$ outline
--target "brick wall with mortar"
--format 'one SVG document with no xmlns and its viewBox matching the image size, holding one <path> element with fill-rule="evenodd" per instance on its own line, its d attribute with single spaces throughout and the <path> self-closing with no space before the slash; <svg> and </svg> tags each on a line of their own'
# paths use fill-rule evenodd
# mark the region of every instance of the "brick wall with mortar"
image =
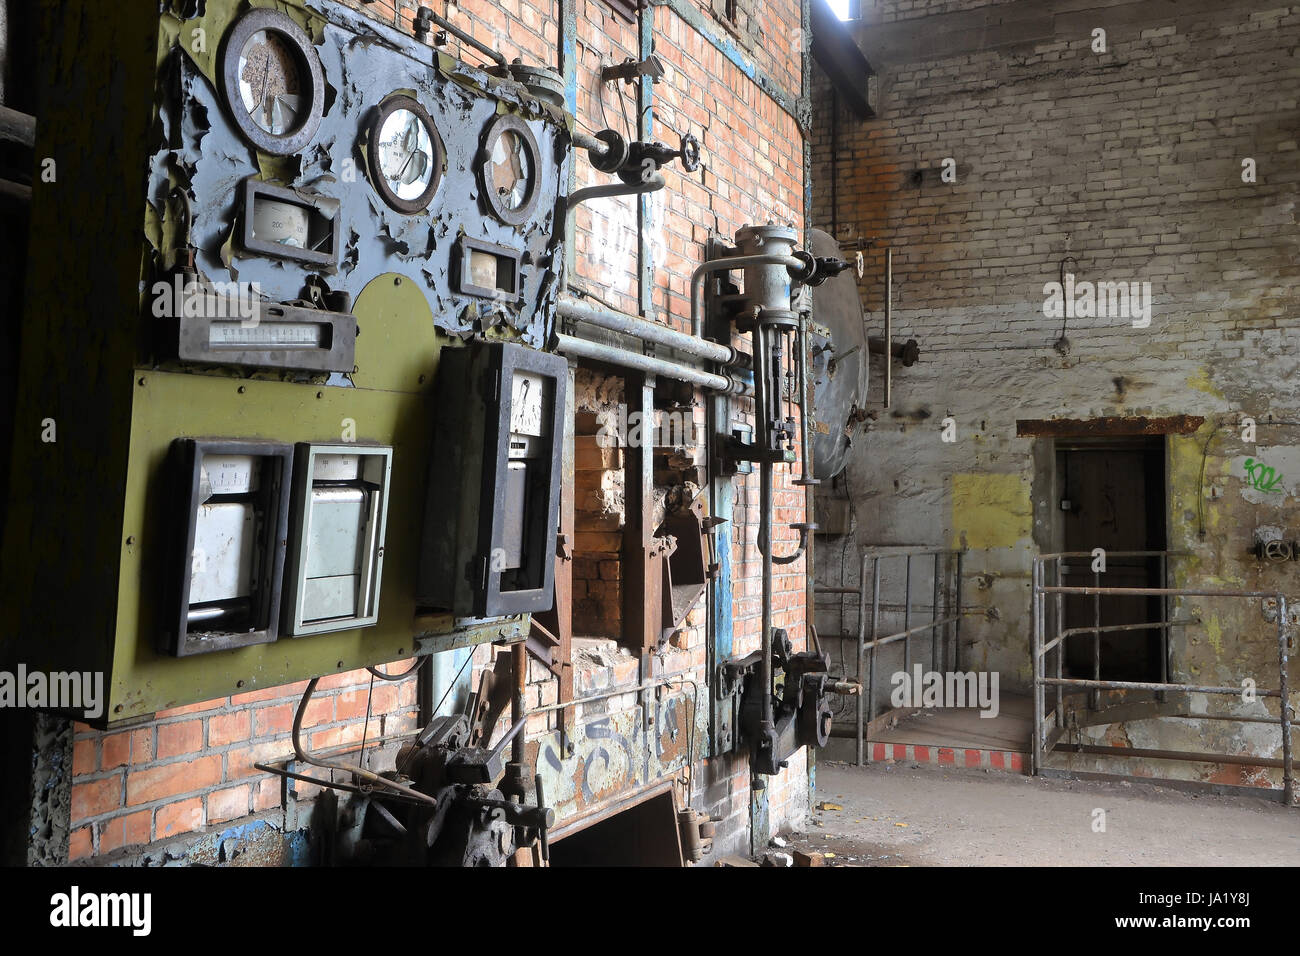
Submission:
<svg viewBox="0 0 1300 956">
<path fill-rule="evenodd" d="M 864 19 L 850 27 L 879 76 L 878 117 L 863 122 L 841 110 L 832 122 L 829 83 L 820 75 L 814 84 L 814 223 L 846 240 L 875 239 L 861 291 L 873 335 L 883 329 L 882 246 L 894 247 L 894 335 L 921 343 L 921 363 L 895 372 L 892 408 L 882 410 L 880 360 L 872 361 L 871 422 L 857 438 L 846 476 L 821 493 L 854 497 L 857 543 L 967 545 L 966 604 L 978 613 L 964 624 L 963 667 L 1000 671 L 1003 689 L 1028 685 L 1030 555 L 1048 549 L 1054 493 L 1036 478 L 1033 440 L 1016 437 L 1016 419 L 1195 414 L 1208 420 L 1196 434 L 1169 438 L 1166 452 L 1168 547 L 1192 553 L 1174 567 L 1179 586 L 1281 590 L 1300 600 L 1293 566 L 1264 566 L 1246 554 L 1257 529 L 1293 539 L 1300 528 L 1300 429 L 1261 423 L 1255 444 L 1241 442 L 1239 418 L 1300 422 L 1296 327 L 1300 324 L 1300 234 L 1296 227 L 1300 5 L 1196 0 L 1172 6 L 1127 2 L 864 2 Z M 1248 676 L 1263 686 L 1277 686 L 1276 628 L 1259 601 L 1189 600 L 1175 610 L 1205 623 L 1173 632 L 1174 679 L 1235 686 Z M 1066 256 L 1074 256 L 1079 280 L 1151 282 L 1151 326 L 1137 329 L 1125 317 L 1068 320 L 1069 354 L 1053 351 L 1063 321 L 1044 317 L 1044 289 Z M 1100 727 L 1097 742 L 1171 750 L 1279 755 L 1280 735 L 1275 724 L 1169 720 Z M 1145 762 L 1135 772 L 1276 786 L 1277 771 Z M 1252 456 L 1283 474 L 1284 494 L 1251 489 L 1243 462 Z M 1278 704 L 1218 699 L 1194 701 L 1209 711 L 1276 715 Z M 824 538 L 816 556 L 820 576 L 839 579 L 843 541 Z M 824 631 L 851 630 L 857 621 L 831 603 L 820 611 Z M 941 442 L 939 421 L 950 414 L 957 422 L 957 442 Z M 1244 158 L 1257 163 L 1257 182 L 1242 182 Z M 957 182 L 939 176 L 945 157 L 956 161 Z M 885 654 L 878 695 L 898 661 Z M 1093 52 L 1096 29 L 1106 30 L 1106 53 Z"/>
<path fill-rule="evenodd" d="M 646 12 L 655 19 L 656 49 L 668 72 L 656 87 L 652 137 L 675 144 L 678 132 L 693 132 L 701 139 L 705 161 L 694 175 L 666 168 L 667 188 L 652 195 L 648 240 L 654 267 L 653 303 L 662 322 L 689 329 L 688 279 L 712 235 L 730 242 L 738 228 L 753 223 L 803 224 L 803 136 L 797 125 L 760 87 L 669 8 L 657 5 Z M 292 753 L 287 729 L 303 686 L 294 685 L 179 709 L 133 730 L 106 733 L 76 727 L 71 859 L 128 854 L 125 848 L 201 832 L 280 805 L 280 780 L 251 769 L 252 762 L 281 759 Z M 598 0 L 586 0 L 577 7 L 578 126 L 589 131 L 613 127 L 635 133 L 633 87 L 601 85 L 600 68 L 638 57 L 637 28 Z M 635 205 L 629 200 L 607 199 L 580 207 L 575 217 L 574 286 L 616 307 L 637 312 Z M 558 5 L 554 0 L 498 0 L 462 4 L 433 2 L 430 6 L 508 57 L 557 65 Z M 738 22 L 728 27 L 701 2 L 703 16 L 795 97 L 800 91 L 799 3 L 789 0 L 767 5 L 740 0 Z M 757 476 L 738 484 L 734 522 L 735 652 L 743 655 L 759 646 L 759 563 L 756 559 Z M 363 672 L 326 677 L 305 723 L 313 747 L 361 740 L 370 677 Z M 708 808 L 723 819 L 719 848 L 740 849 L 747 841 L 750 794 L 746 762 L 726 757 L 703 766 L 696 783 Z M 707 656 L 705 614 L 698 608 L 666 648 L 655 673 L 702 675 Z M 376 685 L 368 736 L 415 730 L 415 683 Z M 768 788 L 771 828 L 802 818 L 808 803 L 807 765 L 802 752 Z M 774 621 L 803 646 L 803 560 L 777 569 Z M 778 474 L 776 548 L 787 552 L 797 537 L 785 525 L 803 520 L 803 495 Z M 377 19 L 409 30 L 418 4 L 409 0 L 344 1 Z M 620 661 L 587 677 L 589 689 L 627 680 L 627 664 Z M 538 666 L 530 671 L 540 706 L 556 702 L 556 683 Z M 574 187 L 608 181 L 580 160 Z M 446 49 L 475 63 L 480 57 L 451 37 Z M 542 732 L 556 721 L 543 715 L 529 726 L 529 734 Z M 483 647 L 475 657 L 480 668 L 495 653 Z M 310 799 L 312 787 L 295 785 L 300 799 Z M 382 768 L 384 755 L 377 752 L 366 764 Z"/>
</svg>

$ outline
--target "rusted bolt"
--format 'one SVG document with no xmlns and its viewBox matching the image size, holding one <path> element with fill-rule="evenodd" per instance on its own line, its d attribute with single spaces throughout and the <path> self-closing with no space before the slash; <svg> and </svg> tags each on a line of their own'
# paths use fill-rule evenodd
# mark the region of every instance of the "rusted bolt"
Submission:
<svg viewBox="0 0 1300 956">
<path fill-rule="evenodd" d="M 242 385 L 237 388 L 238 394 L 246 394 L 246 387 Z"/>
</svg>

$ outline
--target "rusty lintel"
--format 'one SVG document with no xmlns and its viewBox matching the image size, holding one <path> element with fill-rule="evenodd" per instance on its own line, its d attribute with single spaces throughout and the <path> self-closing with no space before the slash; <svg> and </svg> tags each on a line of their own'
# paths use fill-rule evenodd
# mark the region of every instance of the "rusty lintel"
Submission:
<svg viewBox="0 0 1300 956">
<path fill-rule="evenodd" d="M 1198 430 L 1205 421 L 1204 416 L 1180 415 L 1150 418 L 1144 416 L 1128 417 L 1117 416 L 1086 419 L 1049 419 L 1017 420 L 1017 437 L 1077 437 L 1100 436 L 1138 436 L 1142 435 L 1191 434 Z"/>
</svg>

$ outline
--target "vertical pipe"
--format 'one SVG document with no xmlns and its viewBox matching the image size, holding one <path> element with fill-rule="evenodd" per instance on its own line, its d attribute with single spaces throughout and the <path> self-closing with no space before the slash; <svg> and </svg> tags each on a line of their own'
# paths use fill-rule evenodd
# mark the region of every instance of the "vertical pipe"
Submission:
<svg viewBox="0 0 1300 956">
<path fill-rule="evenodd" d="M 1285 596 L 1279 593 L 1278 598 L 1278 623 L 1277 628 L 1279 651 L 1280 691 L 1280 722 L 1282 735 L 1284 802 L 1286 806 L 1292 806 L 1294 801 L 1293 762 L 1289 705 L 1288 650 L 1286 636 L 1286 621 L 1287 613 Z"/>
<path fill-rule="evenodd" d="M 1159 632 L 1161 664 L 1160 683 L 1168 683 L 1171 669 L 1169 657 L 1170 653 L 1170 628 L 1162 627 Z M 1169 588 L 1168 577 L 1168 561 L 1167 552 L 1161 552 L 1159 560 L 1160 588 Z M 1167 623 L 1170 619 L 1170 596 L 1162 596 L 1160 600 L 1162 608 L 1161 623 Z M 1162 691 L 1157 693 L 1157 700 L 1163 703 L 1167 698 L 1167 694 Z"/>
<path fill-rule="evenodd" d="M 933 585 L 932 622 L 931 637 L 931 666 L 936 672 L 943 673 L 944 669 L 941 657 L 941 633 L 942 627 L 937 624 L 940 617 L 939 610 L 940 606 L 941 566 L 942 553 L 937 550 L 934 556 Z"/>
<path fill-rule="evenodd" d="M 955 583 L 955 608 L 953 612 L 956 616 L 953 628 L 953 670 L 962 671 L 962 664 L 960 640 L 962 613 L 963 605 L 962 601 L 963 593 L 962 570 L 964 552 L 960 551 L 956 554 Z"/>
<path fill-rule="evenodd" d="M 904 631 L 910 630 L 911 609 L 912 605 L 911 572 L 912 559 L 910 552 L 906 557 L 905 588 L 905 608 Z M 910 645 L 911 639 L 910 635 L 904 638 L 904 672 L 910 676 L 911 672 L 911 650 Z"/>
<path fill-rule="evenodd" d="M 769 455 L 763 454 L 760 464 L 760 517 L 759 540 L 768 544 L 765 548 L 759 548 L 762 561 L 761 631 L 762 653 L 762 702 L 761 717 L 763 730 L 773 730 L 773 673 L 771 625 L 772 619 L 772 546 L 771 531 L 773 515 L 772 463 Z M 753 334 L 756 430 L 755 442 L 765 454 L 772 444 L 768 404 L 769 399 L 768 362 L 764 327 L 756 321 Z"/>
<path fill-rule="evenodd" d="M 1057 593 L 1056 633 L 1051 636 L 1055 637 L 1065 630 L 1065 594 Z M 1065 689 L 1057 683 L 1057 727 L 1065 727 L 1065 717 L 1061 714 L 1062 704 L 1062 699 L 1065 695 Z M 1061 675 L 1061 659 L 1065 654 L 1065 646 L 1057 643 L 1056 650 L 1056 656 L 1057 662 L 1056 673 L 1058 679 Z M 1057 588 L 1065 587 L 1065 575 L 1062 570 L 1062 558 L 1057 558 Z"/>
<path fill-rule="evenodd" d="M 1093 597 L 1094 611 L 1094 627 L 1098 629 L 1093 632 L 1093 679 L 1100 682 L 1100 595 L 1095 593 Z M 1094 688 L 1090 694 L 1090 708 L 1095 711 L 1100 710 L 1100 688 Z M 1100 573 L 1094 570 L 1094 587 L 1100 588 Z"/>
<path fill-rule="evenodd" d="M 864 683 L 866 626 L 867 576 L 867 556 L 863 555 L 859 565 L 860 572 L 858 581 L 859 593 L 859 605 L 857 623 L 857 678 L 859 686 L 856 703 L 856 759 L 858 766 L 864 765 L 864 699 L 866 687 Z"/>
<path fill-rule="evenodd" d="M 1041 763 L 1042 715 L 1043 708 L 1041 655 L 1043 620 L 1043 598 L 1040 588 L 1042 573 L 1042 563 L 1036 556 L 1033 560 L 1032 581 L 1032 606 L 1033 604 L 1031 650 L 1033 673 L 1033 725 L 1031 747 L 1031 773 L 1039 774 Z"/>
<path fill-rule="evenodd" d="M 885 277 L 885 338 L 886 348 L 884 358 L 885 373 L 884 390 L 884 408 L 890 408 L 892 398 L 892 248 L 886 248 L 885 253 L 886 260 Z"/>
<path fill-rule="evenodd" d="M 880 557 L 872 557 L 873 572 L 872 595 L 872 612 L 871 639 L 873 643 L 870 652 L 868 675 L 868 698 L 867 719 L 868 723 L 874 719 L 874 692 L 877 649 L 874 643 L 878 635 L 879 610 L 880 570 Z"/>
</svg>

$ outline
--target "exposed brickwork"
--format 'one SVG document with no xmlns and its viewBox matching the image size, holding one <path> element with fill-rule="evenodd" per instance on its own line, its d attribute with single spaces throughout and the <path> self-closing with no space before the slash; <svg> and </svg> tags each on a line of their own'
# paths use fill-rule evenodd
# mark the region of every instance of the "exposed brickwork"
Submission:
<svg viewBox="0 0 1300 956">
<path fill-rule="evenodd" d="M 145 727 L 106 734 L 77 723 L 74 744 L 76 768 L 72 789 L 72 859 L 107 854 L 118 849 L 176 837 L 280 805 L 280 778 L 255 770 L 253 763 L 281 760 L 292 755 L 291 726 L 304 684 L 294 684 L 170 710 Z M 324 678 L 304 717 L 304 737 L 314 751 L 361 739 L 370 677 L 363 669 Z M 369 740 L 416 730 L 416 683 L 413 677 L 396 683 L 376 683 L 370 709 Z M 299 789 L 303 799 L 312 795 L 310 785 Z M 388 669 L 398 673 L 407 665 L 399 663 Z"/>
</svg>

